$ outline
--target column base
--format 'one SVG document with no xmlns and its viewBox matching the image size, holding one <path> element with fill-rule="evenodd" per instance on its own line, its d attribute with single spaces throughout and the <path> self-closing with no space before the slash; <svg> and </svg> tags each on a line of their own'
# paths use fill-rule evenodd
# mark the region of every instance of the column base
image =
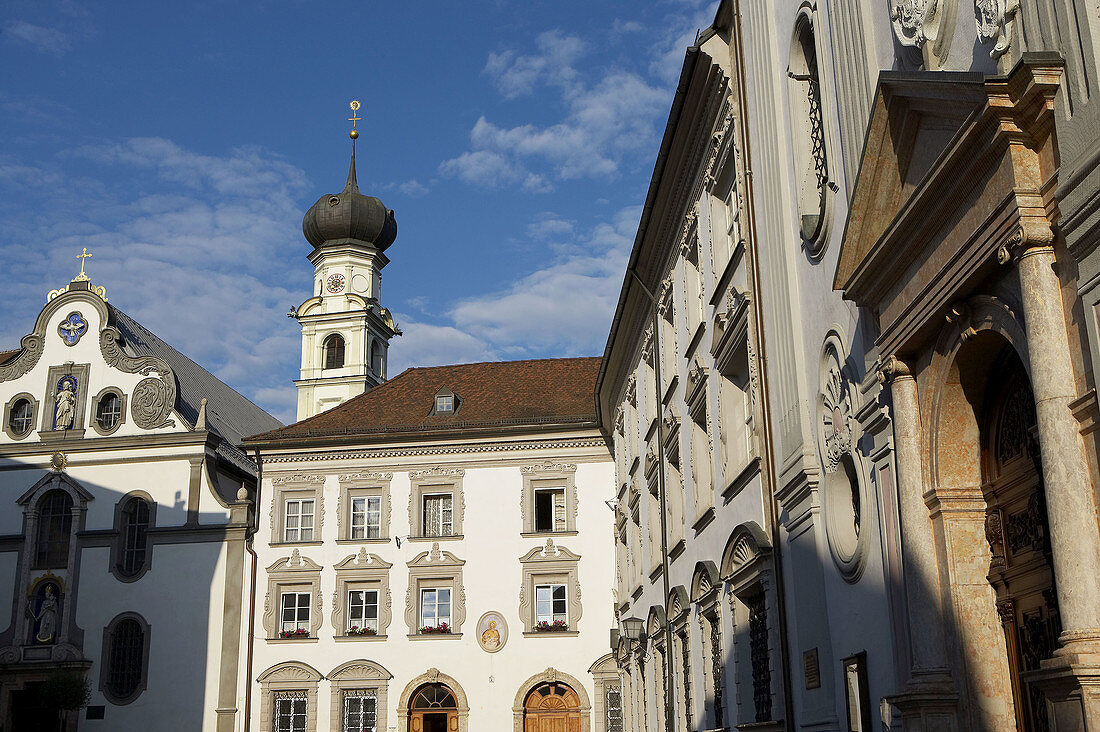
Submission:
<svg viewBox="0 0 1100 732">
<path fill-rule="evenodd" d="M 1040 669 L 1022 674 L 1021 679 L 1042 691 L 1046 699 L 1049 728 L 1051 732 L 1091 732 L 1100 731 L 1100 653 L 1073 653 L 1073 643 L 1068 648 L 1062 648 L 1054 658 L 1042 661 Z"/>
<path fill-rule="evenodd" d="M 936 730 L 942 732 L 959 732 L 962 728 L 960 724 L 958 708 L 958 694 L 950 683 L 929 680 L 913 681 L 907 684 L 906 691 L 900 694 L 886 698 L 886 701 L 895 706 L 900 712 L 903 732 L 921 732 L 927 730 Z"/>
</svg>

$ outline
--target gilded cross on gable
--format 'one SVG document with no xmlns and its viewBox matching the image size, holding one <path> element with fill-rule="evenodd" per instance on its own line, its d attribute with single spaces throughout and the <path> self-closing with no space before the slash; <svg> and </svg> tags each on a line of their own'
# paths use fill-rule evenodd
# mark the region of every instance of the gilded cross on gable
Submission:
<svg viewBox="0 0 1100 732">
<path fill-rule="evenodd" d="M 81 259 L 81 269 L 79 274 L 74 279 L 74 281 L 88 281 L 89 279 L 84 270 L 85 268 L 85 259 L 94 255 L 87 253 L 86 247 L 82 247 L 82 255 L 77 255 L 77 259 Z"/>
</svg>

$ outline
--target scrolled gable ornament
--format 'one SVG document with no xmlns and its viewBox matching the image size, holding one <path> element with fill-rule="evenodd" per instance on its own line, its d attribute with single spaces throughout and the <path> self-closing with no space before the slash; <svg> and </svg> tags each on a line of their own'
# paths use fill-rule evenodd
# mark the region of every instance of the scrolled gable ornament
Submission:
<svg viewBox="0 0 1100 732">
<path fill-rule="evenodd" d="M 989 55 L 993 59 L 998 59 L 1009 51 L 1014 33 L 1017 16 L 1020 9 L 1019 0 L 975 0 L 974 7 L 977 37 L 979 43 L 985 44 L 994 43 Z"/>
</svg>

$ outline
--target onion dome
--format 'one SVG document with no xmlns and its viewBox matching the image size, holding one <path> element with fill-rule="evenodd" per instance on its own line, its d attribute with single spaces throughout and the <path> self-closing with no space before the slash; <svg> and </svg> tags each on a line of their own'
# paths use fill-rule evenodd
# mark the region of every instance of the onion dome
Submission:
<svg viewBox="0 0 1100 732">
<path fill-rule="evenodd" d="M 377 198 L 360 194 L 357 184 L 354 149 L 346 185 L 340 194 L 323 196 L 304 214 L 302 226 L 304 236 L 314 248 L 319 248 L 330 242 L 342 242 L 350 239 L 368 244 L 382 252 L 396 239 L 397 227 L 393 211 L 389 209 Z"/>
</svg>

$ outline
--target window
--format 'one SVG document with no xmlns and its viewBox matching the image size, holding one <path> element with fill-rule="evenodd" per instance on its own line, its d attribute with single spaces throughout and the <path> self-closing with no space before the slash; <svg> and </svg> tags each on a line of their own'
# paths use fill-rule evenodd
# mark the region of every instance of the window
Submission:
<svg viewBox="0 0 1100 732">
<path fill-rule="evenodd" d="M 323 341 L 323 369 L 333 369 L 342 368 L 345 363 L 345 343 L 343 337 L 337 334 L 331 334 Z"/>
<path fill-rule="evenodd" d="M 536 598 L 536 624 L 546 623 L 551 626 L 559 623 L 566 625 L 568 620 L 567 611 L 567 592 L 565 584 L 555 584 L 551 585 L 537 585 L 535 590 Z"/>
<path fill-rule="evenodd" d="M 350 539 L 361 539 L 365 538 L 374 539 L 381 537 L 381 496 L 358 496 L 351 499 L 351 519 L 350 524 L 351 528 Z"/>
<path fill-rule="evenodd" d="M 296 542 L 313 541 L 314 535 L 314 499 L 289 499 L 285 501 L 284 526 L 284 542 Z"/>
<path fill-rule="evenodd" d="M 453 412 L 453 395 L 444 395 L 442 396 L 437 396 L 436 399 L 435 411 L 438 413 L 449 413 Z"/>
<path fill-rule="evenodd" d="M 543 532 L 564 531 L 566 527 L 565 514 L 565 488 L 535 490 L 535 532 Z"/>
<path fill-rule="evenodd" d="M 794 143 L 793 149 L 798 180 L 798 197 L 801 235 L 812 256 L 819 254 L 823 246 L 821 235 L 825 216 L 829 179 L 814 29 L 809 15 L 801 14 L 796 21 L 788 72 Z"/>
<path fill-rule="evenodd" d="M 96 411 L 96 422 L 103 431 L 112 431 L 119 425 L 122 414 L 122 401 L 118 394 L 112 392 L 108 392 L 98 401 Z"/>
<path fill-rule="evenodd" d="M 307 728 L 308 708 L 306 691 L 291 691 L 289 692 L 275 692 L 274 697 L 274 732 L 305 732 Z"/>
<path fill-rule="evenodd" d="M 72 499 L 65 490 L 55 489 L 43 495 L 39 502 L 39 508 L 35 568 L 55 568 L 67 566 L 72 525 Z"/>
<path fill-rule="evenodd" d="M 311 594 L 307 592 L 284 592 L 281 597 L 281 614 L 280 637 L 308 636 L 310 632 L 310 614 Z"/>
<path fill-rule="evenodd" d="M 33 425 L 34 415 L 34 408 L 32 402 L 28 399 L 23 398 L 16 401 L 10 411 L 9 422 L 9 426 L 12 432 L 17 436 L 22 436 L 28 433 Z"/>
<path fill-rule="evenodd" d="M 372 341 L 371 346 L 371 367 L 375 375 L 380 378 L 385 378 L 383 367 L 383 356 L 382 347 L 379 341 Z"/>
<path fill-rule="evenodd" d="M 343 732 L 376 732 L 377 718 L 377 693 L 373 690 L 350 690 L 344 692 L 343 719 Z"/>
<path fill-rule="evenodd" d="M 405 606 L 405 620 L 411 640 L 422 640 L 444 632 L 444 638 L 457 639 L 461 637 L 461 627 L 466 620 L 465 593 L 462 576 L 464 561 L 450 552 L 441 550 L 438 543 L 433 543 L 431 550 L 422 552 L 408 563 L 409 575 Z M 446 622 L 447 628 L 438 627 Z"/>
<path fill-rule="evenodd" d="M 451 588 L 427 588 L 421 590 L 421 628 L 439 628 L 445 625 L 449 628 L 451 624 Z"/>
<path fill-rule="evenodd" d="M 772 707 L 770 672 L 770 657 L 768 645 L 768 633 L 765 598 L 763 593 L 758 593 L 745 599 L 749 615 L 749 637 L 753 696 L 757 722 L 771 721 Z"/>
<path fill-rule="evenodd" d="M 349 590 L 348 595 L 348 608 L 347 629 L 348 635 L 371 634 L 378 634 L 378 590 Z"/>
<path fill-rule="evenodd" d="M 136 619 L 128 617 L 119 620 L 109 632 L 109 647 L 105 691 L 116 700 L 129 700 L 139 691 L 142 684 L 146 642 L 145 630 Z"/>
<path fill-rule="evenodd" d="M 423 494 L 423 512 L 422 517 L 423 536 L 430 537 L 450 536 L 454 534 L 453 527 L 453 498 L 451 493 Z"/>
<path fill-rule="evenodd" d="M 149 504 L 141 498 L 132 498 L 125 503 L 121 513 L 122 554 L 119 569 L 124 576 L 135 576 L 145 565 L 148 541 L 148 529 L 150 521 L 150 511 Z"/>
</svg>

